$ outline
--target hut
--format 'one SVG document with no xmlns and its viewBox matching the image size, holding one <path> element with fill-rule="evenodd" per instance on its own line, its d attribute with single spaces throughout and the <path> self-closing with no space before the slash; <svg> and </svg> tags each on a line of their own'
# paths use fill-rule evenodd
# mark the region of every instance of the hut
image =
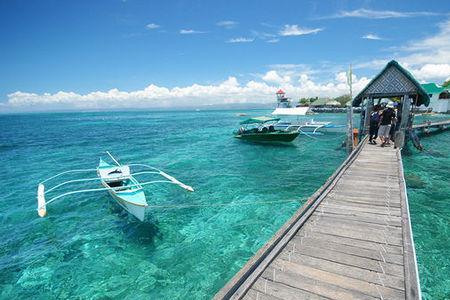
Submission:
<svg viewBox="0 0 450 300">
<path fill-rule="evenodd" d="M 442 113 L 448 113 L 450 110 L 450 86 L 446 87 L 438 85 L 434 83 L 427 83 L 421 85 L 428 94 L 430 98 L 430 107 L 433 112 Z"/>
<path fill-rule="evenodd" d="M 401 148 L 404 146 L 406 139 L 412 132 L 413 112 L 414 108 L 421 105 L 428 106 L 431 101 L 428 94 L 414 77 L 394 60 L 391 60 L 379 74 L 374 77 L 364 89 L 353 99 L 352 107 L 361 107 L 361 120 L 360 131 L 362 135 L 367 134 L 369 127 L 369 117 L 375 104 L 379 104 L 383 98 L 400 100 L 397 113 L 400 123 L 396 124 L 395 139 L 395 146 Z"/>
</svg>

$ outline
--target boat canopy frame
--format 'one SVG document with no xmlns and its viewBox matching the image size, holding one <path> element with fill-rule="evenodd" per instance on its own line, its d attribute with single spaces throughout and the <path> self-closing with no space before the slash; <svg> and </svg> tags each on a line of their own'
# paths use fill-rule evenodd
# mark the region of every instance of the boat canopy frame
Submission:
<svg viewBox="0 0 450 300">
<path fill-rule="evenodd" d="M 259 116 L 261 117 L 256 117 L 250 118 L 240 122 L 240 125 L 260 124 L 263 124 L 271 122 L 276 122 L 280 121 L 280 118 L 269 117 L 263 116 Z"/>
</svg>

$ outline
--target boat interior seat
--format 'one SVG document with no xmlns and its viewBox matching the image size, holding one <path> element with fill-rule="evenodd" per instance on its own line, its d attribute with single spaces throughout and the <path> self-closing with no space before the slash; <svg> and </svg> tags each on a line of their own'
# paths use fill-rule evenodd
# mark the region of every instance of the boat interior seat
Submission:
<svg viewBox="0 0 450 300">
<path fill-rule="evenodd" d="M 109 181 L 111 182 L 107 182 L 108 186 L 109 186 L 113 188 L 117 187 L 121 187 L 125 184 L 124 183 L 123 181 Z"/>
</svg>

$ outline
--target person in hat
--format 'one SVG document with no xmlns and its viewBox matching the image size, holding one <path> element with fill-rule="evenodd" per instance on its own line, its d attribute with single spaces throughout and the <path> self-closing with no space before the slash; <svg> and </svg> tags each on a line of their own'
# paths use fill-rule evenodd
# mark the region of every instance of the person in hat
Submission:
<svg viewBox="0 0 450 300">
<path fill-rule="evenodd" d="M 392 124 L 392 123 L 395 118 L 395 113 L 393 109 L 393 106 L 390 102 L 383 111 L 380 118 L 380 124 L 378 132 L 378 136 L 379 136 L 382 143 L 381 142 L 381 147 L 384 147 L 389 144 L 390 136 L 390 131 Z"/>
</svg>

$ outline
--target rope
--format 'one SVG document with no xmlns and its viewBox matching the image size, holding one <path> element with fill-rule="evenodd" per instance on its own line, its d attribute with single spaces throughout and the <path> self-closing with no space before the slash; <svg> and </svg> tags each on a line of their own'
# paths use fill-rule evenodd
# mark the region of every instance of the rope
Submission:
<svg viewBox="0 0 450 300">
<path fill-rule="evenodd" d="M 263 201 L 250 202 L 232 203 L 227 203 L 205 204 L 182 204 L 160 205 L 149 205 L 148 208 L 152 208 L 173 209 L 180 209 L 198 207 L 211 207 L 242 206 L 246 205 L 267 204 L 281 203 L 292 202 L 299 202 L 299 200 L 294 200 L 290 199 L 292 200 L 285 200 Z"/>
</svg>

